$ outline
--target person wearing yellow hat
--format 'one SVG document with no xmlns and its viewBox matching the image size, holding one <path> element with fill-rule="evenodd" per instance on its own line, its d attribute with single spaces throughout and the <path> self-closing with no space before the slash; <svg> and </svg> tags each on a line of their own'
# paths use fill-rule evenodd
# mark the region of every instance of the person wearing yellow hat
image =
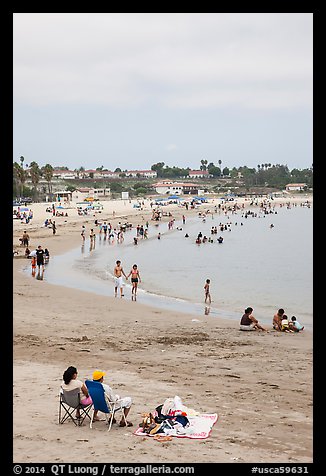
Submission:
<svg viewBox="0 0 326 476">
<path fill-rule="evenodd" d="M 103 383 L 103 379 L 106 374 L 105 372 L 98 370 L 93 371 L 93 381 L 101 383 L 108 398 L 111 402 L 115 402 L 119 399 L 119 404 L 116 410 L 123 408 L 124 415 L 126 419 L 132 405 L 132 401 L 131 397 L 126 397 L 122 398 L 118 395 L 114 393 L 111 387 L 107 384 Z M 123 427 L 124 426 L 129 426 L 127 427 L 133 426 L 132 422 L 127 421 L 127 425 L 122 417 L 119 426 Z M 94 410 L 94 416 L 93 420 L 98 421 L 99 419 L 97 415 L 98 410 Z M 113 423 L 117 422 L 113 418 Z"/>
</svg>

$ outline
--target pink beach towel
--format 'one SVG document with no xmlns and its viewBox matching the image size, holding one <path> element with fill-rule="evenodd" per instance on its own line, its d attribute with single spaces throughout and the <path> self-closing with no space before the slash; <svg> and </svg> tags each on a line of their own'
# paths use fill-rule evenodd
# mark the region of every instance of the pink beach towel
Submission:
<svg viewBox="0 0 326 476">
<path fill-rule="evenodd" d="M 213 414 L 200 414 L 196 416 L 188 416 L 190 424 L 185 430 L 185 434 L 181 434 L 169 435 L 180 438 L 201 439 L 205 439 L 209 437 L 213 426 L 216 422 L 219 416 L 215 413 Z M 135 435 L 140 436 L 155 436 L 143 432 L 141 427 L 138 427 L 134 433 Z M 159 434 L 164 435 L 163 432 Z"/>
</svg>

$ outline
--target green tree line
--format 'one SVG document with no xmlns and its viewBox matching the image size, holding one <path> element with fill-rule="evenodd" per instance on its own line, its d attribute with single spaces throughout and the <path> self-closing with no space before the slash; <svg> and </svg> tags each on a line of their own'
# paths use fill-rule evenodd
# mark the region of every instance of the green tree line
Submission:
<svg viewBox="0 0 326 476">
<path fill-rule="evenodd" d="M 251 168 L 246 166 L 234 167 L 230 168 L 226 166 L 222 168 L 222 161 L 219 159 L 217 164 L 202 159 L 199 166 L 200 170 L 207 171 L 209 175 L 208 181 L 224 178 L 232 185 L 232 183 L 242 184 L 247 188 L 258 186 L 259 187 L 271 187 L 279 189 L 283 189 L 287 183 L 305 183 L 309 189 L 313 187 L 313 167 L 304 169 L 295 168 L 290 171 L 287 165 L 264 163 L 257 165 L 257 168 Z M 36 200 L 38 196 L 38 185 L 41 178 L 45 180 L 47 184 L 43 191 L 52 194 L 52 185 L 54 168 L 51 164 L 47 164 L 41 168 L 34 160 L 29 165 L 24 163 L 26 159 L 22 155 L 19 160 L 13 163 L 13 195 L 18 197 L 29 196 Z M 175 166 L 170 167 L 163 162 L 159 162 L 150 166 L 152 170 L 157 172 L 157 177 L 163 179 L 178 179 L 188 177 L 191 167 L 182 168 Z M 146 181 L 136 184 L 132 187 L 135 193 L 139 194 L 147 192 L 152 184 L 147 178 Z M 85 170 L 83 166 L 78 169 L 75 169 L 78 179 L 85 178 Z M 113 181 L 109 183 L 112 190 L 117 192 L 124 187 Z M 32 182 L 32 189 L 26 186 L 27 179 Z M 123 179 L 126 174 L 121 172 L 120 176 Z M 95 170 L 106 170 L 102 166 Z M 68 170 L 68 167 L 59 167 L 63 170 Z M 68 188 L 75 189 L 71 184 Z M 115 171 L 122 171 L 119 167 Z"/>
</svg>

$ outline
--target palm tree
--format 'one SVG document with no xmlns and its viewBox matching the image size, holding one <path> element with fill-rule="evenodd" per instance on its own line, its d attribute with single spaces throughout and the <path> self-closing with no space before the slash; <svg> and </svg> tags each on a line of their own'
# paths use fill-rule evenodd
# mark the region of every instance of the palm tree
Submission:
<svg viewBox="0 0 326 476">
<path fill-rule="evenodd" d="M 19 173 L 20 173 L 19 169 L 20 167 L 18 163 L 16 161 L 13 165 L 13 177 L 15 185 L 16 196 L 18 195 L 19 185 L 20 180 L 19 179 Z"/>
<path fill-rule="evenodd" d="M 222 161 L 220 158 L 218 161 L 219 167 L 221 170 L 221 175 L 223 176 L 222 168 L 221 167 Z"/>
<path fill-rule="evenodd" d="M 204 170 L 203 171 L 207 169 L 207 167 L 208 161 L 203 159 L 201 161 L 202 166 L 201 164 L 200 169 L 200 170 Z"/>
<path fill-rule="evenodd" d="M 20 192 L 19 196 L 22 197 L 23 195 L 23 191 L 25 180 L 26 182 L 27 173 L 23 168 L 23 166 L 18 164 L 16 161 L 13 165 L 14 169 L 14 177 L 17 182 L 18 183 L 20 188 Z M 21 159 L 21 164 L 23 164 L 23 162 Z"/>
<path fill-rule="evenodd" d="M 79 169 L 79 172 L 82 178 L 86 177 L 85 176 L 85 169 L 82 165 Z"/>
<path fill-rule="evenodd" d="M 37 191 L 37 185 L 40 179 L 41 173 L 41 171 L 38 164 L 34 161 L 30 163 L 30 169 L 29 171 L 33 185 L 33 196 L 34 200 L 36 199 Z"/>
<path fill-rule="evenodd" d="M 43 168 L 42 166 L 41 172 L 48 184 L 48 189 L 50 195 L 52 192 L 52 186 L 51 182 L 53 177 L 53 168 L 50 164 L 46 164 Z"/>
</svg>

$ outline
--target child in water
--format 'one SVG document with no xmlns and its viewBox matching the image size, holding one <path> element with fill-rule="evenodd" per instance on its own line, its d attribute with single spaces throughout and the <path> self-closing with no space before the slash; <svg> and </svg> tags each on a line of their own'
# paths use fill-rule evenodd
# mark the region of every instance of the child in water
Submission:
<svg viewBox="0 0 326 476">
<path fill-rule="evenodd" d="M 32 272 L 32 276 L 35 276 L 36 270 L 37 261 L 35 256 L 32 256 L 31 261 Z"/>
<path fill-rule="evenodd" d="M 209 302 L 210 303 L 211 303 L 210 286 L 210 279 L 206 279 L 205 286 L 204 284 L 205 298 L 205 303 Z"/>
</svg>

